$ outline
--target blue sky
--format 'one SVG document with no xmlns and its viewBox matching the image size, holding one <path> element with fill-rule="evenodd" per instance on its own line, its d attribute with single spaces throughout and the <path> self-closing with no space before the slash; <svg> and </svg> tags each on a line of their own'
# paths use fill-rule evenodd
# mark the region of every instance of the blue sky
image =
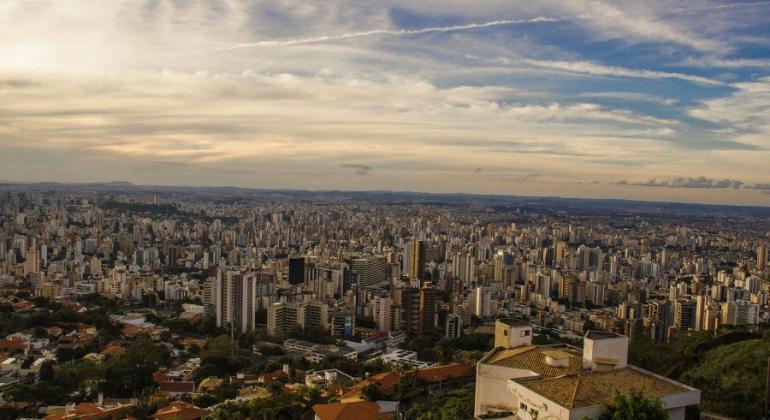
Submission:
<svg viewBox="0 0 770 420">
<path fill-rule="evenodd" d="M 257 1 L 37 1 L 5 0 L 0 7 L 0 180 L 115 181 L 174 185 L 230 185 L 258 187 L 361 190 L 372 189 L 566 196 L 770 205 L 770 2 L 492 1 Z"/>
</svg>

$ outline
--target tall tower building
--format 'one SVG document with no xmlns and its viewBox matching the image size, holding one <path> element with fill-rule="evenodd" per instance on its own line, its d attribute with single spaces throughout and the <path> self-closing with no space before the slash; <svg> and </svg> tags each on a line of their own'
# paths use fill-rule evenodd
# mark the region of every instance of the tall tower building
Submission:
<svg viewBox="0 0 770 420">
<path fill-rule="evenodd" d="M 229 271 L 223 275 L 220 271 L 215 284 L 216 318 L 216 326 L 221 327 L 230 326 L 236 333 L 243 333 L 254 330 L 256 323 L 255 309 L 256 287 L 256 281 L 253 276 L 245 275 L 239 272 Z"/>
<path fill-rule="evenodd" d="M 405 288 L 401 290 L 401 328 L 409 334 L 417 335 L 420 330 L 420 310 L 421 308 L 420 289 L 412 288 Z"/>
<path fill-rule="evenodd" d="M 768 254 L 768 246 L 765 244 L 758 246 L 757 253 L 757 267 L 759 271 L 763 271 L 767 268 Z"/>
<path fill-rule="evenodd" d="M 289 258 L 288 262 L 289 266 L 288 273 L 288 282 L 292 285 L 302 284 L 305 280 L 305 257 L 297 257 L 295 258 Z"/>
<path fill-rule="evenodd" d="M 425 265 L 425 243 L 421 240 L 413 240 L 410 244 L 410 255 L 409 274 L 412 279 L 422 279 Z"/>
<path fill-rule="evenodd" d="M 696 302 L 688 299 L 679 299 L 675 302 L 674 309 L 674 327 L 681 331 L 686 331 L 689 329 L 694 327 L 695 323 Z"/>
<path fill-rule="evenodd" d="M 374 298 L 374 317 L 379 331 L 386 332 L 391 331 L 392 325 L 392 306 L 393 300 L 389 297 L 384 297 L 378 296 Z"/>
<path fill-rule="evenodd" d="M 436 295 L 437 291 L 430 282 L 426 282 L 420 290 L 419 309 L 419 334 L 425 334 L 431 332 L 435 326 L 436 304 Z"/>
<path fill-rule="evenodd" d="M 707 304 L 706 295 L 701 294 L 696 297 L 696 303 L 695 316 L 694 327 L 695 331 L 701 331 L 705 329 L 705 312 Z"/>
</svg>

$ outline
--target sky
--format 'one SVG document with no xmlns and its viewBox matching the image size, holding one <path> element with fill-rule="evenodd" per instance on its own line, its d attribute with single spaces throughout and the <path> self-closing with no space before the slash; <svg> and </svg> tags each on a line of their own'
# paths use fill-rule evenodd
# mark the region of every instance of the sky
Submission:
<svg viewBox="0 0 770 420">
<path fill-rule="evenodd" d="M 126 181 L 140 184 L 312 189 L 419 191 L 630 199 L 770 206 L 770 2 L 540 0 L 536 1 L 372 0 L 297 1 L 187 0 L 0 0 L 0 180 L 77 182 Z"/>
</svg>

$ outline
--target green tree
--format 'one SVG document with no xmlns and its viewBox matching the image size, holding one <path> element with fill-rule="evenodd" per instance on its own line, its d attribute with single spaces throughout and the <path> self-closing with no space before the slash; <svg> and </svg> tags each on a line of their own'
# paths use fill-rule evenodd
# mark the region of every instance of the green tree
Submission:
<svg viewBox="0 0 770 420">
<path fill-rule="evenodd" d="M 598 420 L 625 420 L 629 419 L 648 420 L 668 420 L 668 414 L 663 407 L 660 399 L 655 397 L 648 396 L 640 391 L 632 390 L 627 394 L 622 394 L 615 389 L 612 401 L 602 406 L 602 413 Z"/>
<path fill-rule="evenodd" d="M 39 374 L 39 380 L 42 382 L 53 382 L 55 375 L 53 364 L 47 360 L 41 364 Z"/>
<path fill-rule="evenodd" d="M 136 396 L 146 388 L 155 385 L 152 376 L 161 366 L 168 364 L 169 356 L 164 348 L 155 344 L 148 336 L 140 336 L 121 353 L 108 359 L 106 363 L 106 389 L 111 395 L 122 396 Z"/>
</svg>

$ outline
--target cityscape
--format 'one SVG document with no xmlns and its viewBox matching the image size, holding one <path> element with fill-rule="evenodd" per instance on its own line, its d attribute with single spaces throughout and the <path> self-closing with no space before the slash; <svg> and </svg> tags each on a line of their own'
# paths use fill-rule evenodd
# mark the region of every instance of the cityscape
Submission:
<svg viewBox="0 0 770 420">
<path fill-rule="evenodd" d="M 47 184 L 2 184 L 0 250 L 2 297 L 2 384 L 5 414 L 47 413 L 46 418 L 121 418 L 127 415 L 167 418 L 301 417 L 330 418 L 429 418 L 450 414 L 471 418 L 597 418 L 616 392 L 660 399 L 669 418 L 762 416 L 767 357 L 769 209 L 657 203 L 593 204 L 570 209 L 568 200 L 485 196 L 156 187 L 127 184 Z"/>
<path fill-rule="evenodd" d="M 0 0 L 0 419 L 53 420 L 697 420 L 770 419 L 770 0 L 476 0 Z"/>
</svg>

